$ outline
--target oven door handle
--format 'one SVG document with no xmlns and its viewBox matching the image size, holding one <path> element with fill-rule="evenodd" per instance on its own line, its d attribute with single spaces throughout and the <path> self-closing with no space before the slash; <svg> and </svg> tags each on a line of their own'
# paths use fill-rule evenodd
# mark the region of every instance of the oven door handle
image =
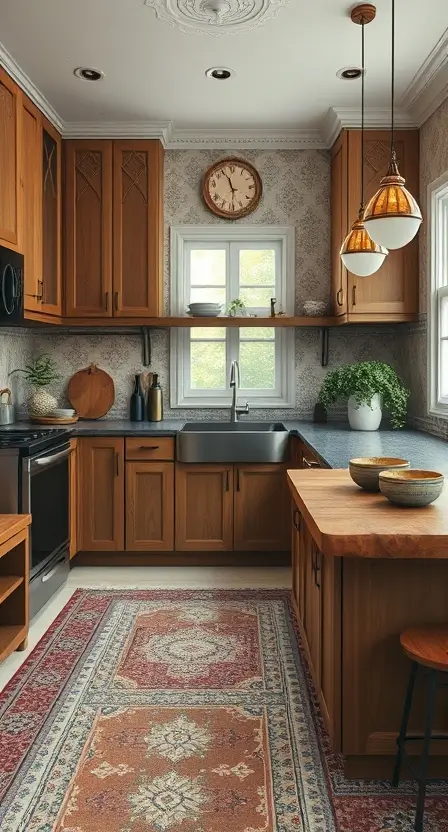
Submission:
<svg viewBox="0 0 448 832">
<path fill-rule="evenodd" d="M 47 467 L 57 463 L 61 460 L 68 457 L 71 452 L 70 446 L 69 448 L 55 454 L 49 456 L 33 459 L 30 460 L 30 471 L 38 469 L 42 467 Z"/>
<path fill-rule="evenodd" d="M 57 561 L 50 571 L 46 573 L 42 576 L 41 581 L 43 583 L 47 582 L 56 572 L 59 566 L 65 562 L 66 558 L 67 557 L 63 556 Z"/>
</svg>

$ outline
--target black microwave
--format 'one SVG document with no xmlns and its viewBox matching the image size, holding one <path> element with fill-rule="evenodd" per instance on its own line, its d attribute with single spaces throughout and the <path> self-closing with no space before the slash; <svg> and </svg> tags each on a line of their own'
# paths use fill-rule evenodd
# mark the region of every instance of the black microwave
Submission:
<svg viewBox="0 0 448 832">
<path fill-rule="evenodd" d="M 21 254 L 0 245 L 0 326 L 7 326 L 22 325 L 24 318 L 24 256 Z"/>
</svg>

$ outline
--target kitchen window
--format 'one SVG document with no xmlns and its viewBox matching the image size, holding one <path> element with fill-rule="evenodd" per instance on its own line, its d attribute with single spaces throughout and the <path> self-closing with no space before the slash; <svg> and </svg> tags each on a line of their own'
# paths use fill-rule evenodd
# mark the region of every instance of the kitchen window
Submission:
<svg viewBox="0 0 448 832">
<path fill-rule="evenodd" d="M 430 209 L 429 272 L 428 313 L 428 356 L 429 412 L 435 415 L 448 417 L 448 170 L 444 175 L 428 186 L 428 205 Z"/>
<path fill-rule="evenodd" d="M 225 312 L 233 299 L 240 298 L 246 306 L 247 315 L 269 316 L 271 298 L 276 298 L 276 311 L 294 314 L 294 229 L 289 227 L 208 226 L 171 228 L 171 314 L 184 315 L 190 302 L 220 302 Z M 192 327 L 171 331 L 171 407 L 229 407 L 231 398 L 229 383 L 231 360 L 239 360 L 241 380 L 239 399 L 255 407 L 285 407 L 294 405 L 294 329 L 244 326 L 244 317 L 240 327 L 223 327 L 217 317 L 216 327 L 208 328 L 195 327 L 192 319 Z"/>
</svg>

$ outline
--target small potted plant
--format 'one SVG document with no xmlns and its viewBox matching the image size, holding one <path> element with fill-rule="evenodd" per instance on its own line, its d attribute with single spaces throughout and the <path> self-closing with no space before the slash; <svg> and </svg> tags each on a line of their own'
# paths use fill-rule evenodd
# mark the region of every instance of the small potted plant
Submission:
<svg viewBox="0 0 448 832">
<path fill-rule="evenodd" d="M 389 364 L 376 361 L 363 361 L 338 367 L 327 374 L 320 391 L 318 401 L 327 408 L 342 399 L 348 399 L 348 416 L 350 427 L 355 430 L 377 430 L 381 423 L 383 407 L 389 412 L 392 428 L 400 428 L 405 424 L 409 392 L 396 372 Z"/>
<path fill-rule="evenodd" d="M 246 307 L 244 303 L 240 298 L 236 298 L 230 302 L 227 312 L 228 316 L 233 317 L 246 317 Z"/>
<path fill-rule="evenodd" d="M 50 356 L 46 354 L 42 354 L 23 369 L 16 369 L 10 374 L 17 373 L 22 373 L 26 379 L 35 389 L 27 401 L 27 406 L 30 417 L 44 417 L 53 411 L 57 406 L 57 399 L 45 390 L 44 388 L 60 378 L 56 368 L 56 364 Z"/>
</svg>

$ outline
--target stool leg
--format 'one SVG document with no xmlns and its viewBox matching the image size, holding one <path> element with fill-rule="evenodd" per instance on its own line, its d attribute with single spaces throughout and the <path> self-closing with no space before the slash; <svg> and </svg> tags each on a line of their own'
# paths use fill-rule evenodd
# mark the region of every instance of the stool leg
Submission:
<svg viewBox="0 0 448 832">
<path fill-rule="evenodd" d="M 429 678 L 427 701 L 426 720 L 423 747 L 421 771 L 418 783 L 419 787 L 415 824 L 415 832 L 422 832 L 426 790 L 426 781 L 429 759 L 431 736 L 435 704 L 437 674 L 436 670 L 431 670 Z"/>
<path fill-rule="evenodd" d="M 411 668 L 402 717 L 400 732 L 396 742 L 398 747 L 392 781 L 392 786 L 396 788 L 399 784 L 401 767 L 402 763 L 404 743 L 406 736 L 413 695 L 416 677 L 418 669 L 418 664 L 413 661 Z"/>
</svg>

